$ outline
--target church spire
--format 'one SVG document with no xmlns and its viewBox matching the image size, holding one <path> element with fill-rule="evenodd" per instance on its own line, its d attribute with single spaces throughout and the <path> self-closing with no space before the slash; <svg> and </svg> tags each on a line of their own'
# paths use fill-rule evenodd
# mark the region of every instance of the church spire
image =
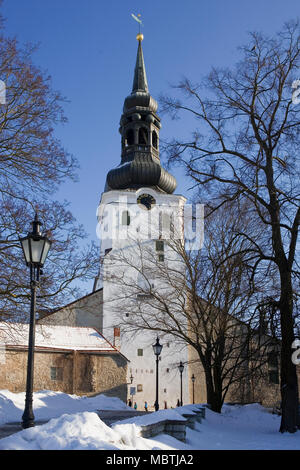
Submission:
<svg viewBox="0 0 300 470">
<path fill-rule="evenodd" d="M 149 93 L 142 47 L 141 43 L 143 39 L 143 35 L 140 32 L 137 36 L 138 46 L 132 91 L 130 95 L 125 98 L 119 131 L 122 137 L 122 143 L 121 162 L 119 166 L 109 171 L 107 177 L 105 191 L 117 189 L 135 190 L 142 187 L 151 187 L 159 191 L 170 194 L 174 192 L 177 184 L 176 179 L 161 166 L 159 154 L 159 134 L 161 126 L 160 119 L 156 113 L 158 105 L 156 101 Z"/>
<path fill-rule="evenodd" d="M 142 45 L 141 44 L 143 39 L 143 35 L 138 33 L 137 38 L 137 39 L 139 43 L 138 48 L 135 68 L 134 75 L 133 85 L 132 89 L 132 93 L 134 93 L 138 91 L 142 91 L 148 93 L 148 86 L 145 67 L 143 54 Z"/>
</svg>

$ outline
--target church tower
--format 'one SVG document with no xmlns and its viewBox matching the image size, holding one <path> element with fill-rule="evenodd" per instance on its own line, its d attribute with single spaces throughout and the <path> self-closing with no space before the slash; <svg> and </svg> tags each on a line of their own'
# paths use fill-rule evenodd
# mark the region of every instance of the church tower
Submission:
<svg viewBox="0 0 300 470">
<path fill-rule="evenodd" d="M 149 93 L 141 41 L 144 37 L 139 33 L 137 55 L 132 90 L 131 94 L 126 97 L 123 108 L 123 113 L 121 117 L 119 131 L 121 135 L 121 163 L 118 167 L 113 169 L 108 173 L 105 191 L 125 189 L 132 190 L 143 187 L 151 187 L 160 192 L 168 194 L 173 193 L 176 187 L 176 181 L 174 177 L 161 167 L 159 153 L 159 134 L 161 126 L 160 120 L 156 113 L 158 105 L 154 98 Z"/>
<path fill-rule="evenodd" d="M 140 330 L 133 337 L 128 330 L 119 323 L 124 310 L 131 311 L 125 308 L 126 294 L 121 302 L 116 300 L 120 291 L 119 285 L 114 285 L 114 281 L 120 273 L 121 265 L 117 266 L 119 253 L 129 252 L 134 266 L 140 264 L 140 246 L 135 237 L 143 232 L 142 244 L 153 250 L 153 258 L 162 263 L 167 262 L 169 254 L 162 234 L 168 233 L 171 238 L 175 228 L 183 238 L 183 210 L 186 200 L 183 196 L 174 194 L 177 184 L 175 178 L 160 165 L 159 141 L 161 122 L 157 112 L 158 104 L 149 92 L 142 47 L 143 34 L 137 34 L 138 46 L 131 94 L 125 98 L 119 129 L 121 136 L 121 163 L 108 172 L 97 215 L 98 219 L 98 235 L 101 241 L 100 258 L 100 274 L 96 288 L 103 288 L 103 304 L 102 333 L 130 360 L 128 378 L 128 397 L 138 404 L 138 409 L 142 409 L 146 400 L 151 408 L 155 400 L 155 358 L 152 347 L 156 339 L 156 332 Z M 180 361 L 187 364 L 188 358 L 187 346 L 182 345 L 179 349 L 171 336 L 166 335 L 161 340 L 163 347 L 160 363 L 160 379 L 159 396 L 160 408 L 175 407 L 180 394 L 180 378 L 178 367 Z M 183 402 L 188 404 L 188 374 L 186 365 L 183 376 Z M 130 278 L 130 266 L 124 270 L 124 277 Z M 110 275 L 106 276 L 109 265 Z M 130 384 L 129 376 L 134 377 Z"/>
</svg>

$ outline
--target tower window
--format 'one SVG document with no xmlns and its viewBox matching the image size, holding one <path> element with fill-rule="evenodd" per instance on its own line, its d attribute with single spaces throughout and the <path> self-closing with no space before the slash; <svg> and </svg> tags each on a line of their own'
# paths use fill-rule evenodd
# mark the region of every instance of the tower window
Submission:
<svg viewBox="0 0 300 470">
<path fill-rule="evenodd" d="M 158 147 L 158 141 L 157 134 L 154 130 L 152 133 L 152 145 L 156 150 Z"/>
<path fill-rule="evenodd" d="M 164 254 L 159 254 L 158 256 L 158 260 L 159 262 L 163 262 L 164 260 Z"/>
<path fill-rule="evenodd" d="M 129 211 L 126 210 L 122 212 L 122 225 L 125 226 L 129 226 L 130 224 L 130 216 Z"/>
<path fill-rule="evenodd" d="M 125 145 L 125 146 L 134 145 L 134 133 L 133 129 L 129 129 L 126 134 Z"/>
<path fill-rule="evenodd" d="M 143 349 L 138 349 L 137 352 L 138 357 L 139 356 L 143 356 Z"/>
<path fill-rule="evenodd" d="M 156 243 L 156 251 L 164 251 L 164 242 L 160 240 L 157 240 Z"/>
<path fill-rule="evenodd" d="M 148 132 L 146 128 L 145 127 L 141 127 L 139 130 L 138 137 L 138 143 L 141 145 L 147 145 L 148 143 Z"/>
<path fill-rule="evenodd" d="M 171 224 L 171 217 L 170 213 L 166 212 L 160 212 L 159 215 L 159 233 L 160 235 L 164 235 L 164 238 L 166 238 L 166 236 L 170 234 Z"/>
</svg>

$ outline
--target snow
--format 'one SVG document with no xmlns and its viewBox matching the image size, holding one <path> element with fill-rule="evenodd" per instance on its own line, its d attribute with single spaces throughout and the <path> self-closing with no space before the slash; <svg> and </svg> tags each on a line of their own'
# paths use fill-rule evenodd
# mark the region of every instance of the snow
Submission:
<svg viewBox="0 0 300 470">
<path fill-rule="evenodd" d="M 159 444 L 154 441 L 140 437 L 138 428 L 133 424 L 129 425 L 119 426 L 118 430 L 112 429 L 99 419 L 98 414 L 90 412 L 84 412 L 70 415 L 65 414 L 58 418 L 54 419 L 43 425 L 27 429 L 6 438 L 0 440 L 0 450 L 126 450 L 173 449 L 164 443 Z"/>
<path fill-rule="evenodd" d="M 33 402 L 35 421 L 45 421 L 60 416 L 64 413 L 72 414 L 84 411 L 107 410 L 133 410 L 119 399 L 115 397 L 108 397 L 102 394 L 92 397 L 70 395 L 60 392 L 45 390 L 33 393 Z M 25 393 L 14 393 L 7 390 L 0 390 L 0 425 L 5 423 L 20 422 L 24 411 L 25 399 Z"/>
<path fill-rule="evenodd" d="M 248 405 L 224 405 L 221 414 L 215 413 L 206 408 L 206 417 L 201 424 L 196 424 L 196 430 L 187 430 L 187 444 L 191 446 L 190 448 L 204 450 L 289 450 L 300 449 L 300 430 L 294 434 L 283 434 L 279 433 L 280 421 L 280 416 L 273 414 L 267 409 L 258 404 L 252 404 Z"/>
<path fill-rule="evenodd" d="M 102 422 L 96 413 L 86 412 L 69 415 L 65 414 L 58 418 L 50 420 L 47 424 L 33 428 L 27 429 L 7 438 L 0 440 L 0 450 L 20 450 L 24 449 L 29 450 L 116 450 L 121 449 L 125 450 L 138 448 L 138 437 L 133 424 L 130 430 L 132 432 L 123 435 L 113 430 Z"/>
<path fill-rule="evenodd" d="M 115 351 L 115 349 L 96 329 L 87 327 L 78 327 L 50 325 L 37 324 L 35 334 L 35 346 L 38 348 L 46 348 L 74 350 L 86 350 L 93 351 L 104 350 Z M 28 343 L 29 325 L 19 323 L 9 324 L 4 322 L 0 322 L 0 341 L 7 346 L 20 346 L 27 347 Z"/>
<path fill-rule="evenodd" d="M 0 440 L 0 450 L 8 449 L 53 450 L 186 450 L 287 450 L 300 449 L 300 431 L 294 434 L 283 434 L 279 433 L 280 418 L 258 404 L 229 406 L 224 404 L 221 415 L 206 408 L 206 418 L 200 423 L 196 423 L 195 429 L 186 428 L 186 442 L 184 443 L 166 434 L 161 434 L 150 439 L 142 438 L 140 434 L 143 425 L 167 419 L 184 420 L 182 413 L 191 413 L 197 406 L 189 405 L 174 409 L 164 410 L 135 417 L 115 423 L 110 427 L 103 422 L 94 411 L 98 409 L 109 410 L 132 410 L 118 399 L 100 395 L 93 397 L 80 397 L 52 391 L 42 391 L 34 394 L 34 411 L 36 420 L 51 420 L 45 424 L 24 430 Z M 0 419 L 1 423 L 20 421 L 24 406 L 24 393 L 15 394 L 3 389 L 0 393 Z"/>
</svg>

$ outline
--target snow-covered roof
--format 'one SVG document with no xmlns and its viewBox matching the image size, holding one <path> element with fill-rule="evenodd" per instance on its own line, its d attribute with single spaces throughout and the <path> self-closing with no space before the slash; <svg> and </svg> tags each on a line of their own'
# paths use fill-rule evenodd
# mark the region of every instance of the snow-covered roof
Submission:
<svg viewBox="0 0 300 470">
<path fill-rule="evenodd" d="M 96 329 L 89 327 L 81 327 L 63 326 L 36 324 L 35 333 L 35 348 L 58 349 L 84 351 L 105 351 L 118 352 L 118 350 L 107 341 Z M 18 323 L 0 322 L 0 344 L 7 346 L 26 347 L 28 346 L 29 325 Z"/>
</svg>

